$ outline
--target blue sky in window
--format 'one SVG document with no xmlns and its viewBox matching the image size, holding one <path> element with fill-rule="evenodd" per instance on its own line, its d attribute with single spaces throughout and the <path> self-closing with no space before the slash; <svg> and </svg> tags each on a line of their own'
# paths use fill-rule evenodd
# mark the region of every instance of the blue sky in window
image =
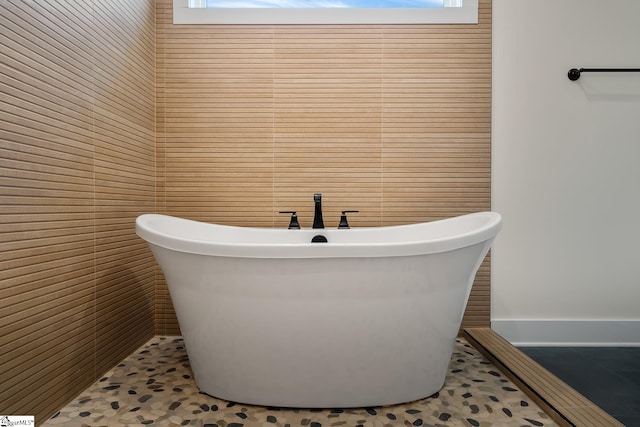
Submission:
<svg viewBox="0 0 640 427">
<path fill-rule="evenodd" d="M 207 7 L 210 8 L 440 8 L 444 7 L 444 0 L 207 0 Z"/>
</svg>

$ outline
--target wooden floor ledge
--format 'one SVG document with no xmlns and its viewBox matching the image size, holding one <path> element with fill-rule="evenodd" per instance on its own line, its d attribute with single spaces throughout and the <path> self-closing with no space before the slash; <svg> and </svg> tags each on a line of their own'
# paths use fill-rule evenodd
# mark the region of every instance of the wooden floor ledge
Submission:
<svg viewBox="0 0 640 427">
<path fill-rule="evenodd" d="M 487 358 L 507 376 L 560 426 L 591 427 L 624 427 L 624 425 L 561 380 L 489 328 L 468 328 L 463 331 L 464 338 Z"/>
</svg>

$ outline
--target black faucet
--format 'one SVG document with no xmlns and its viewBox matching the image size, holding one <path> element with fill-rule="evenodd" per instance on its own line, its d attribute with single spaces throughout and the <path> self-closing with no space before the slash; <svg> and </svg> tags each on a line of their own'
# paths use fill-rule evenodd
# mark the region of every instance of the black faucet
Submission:
<svg viewBox="0 0 640 427">
<path fill-rule="evenodd" d="M 281 211 L 278 213 L 285 214 L 291 214 L 290 222 L 288 228 L 289 229 L 300 229 L 300 225 L 298 220 L 297 213 L 296 211 Z"/>
<path fill-rule="evenodd" d="M 322 196 L 321 193 L 315 193 L 314 196 L 315 208 L 313 225 L 312 228 L 315 229 L 323 229 L 324 227 L 322 212 L 321 199 Z"/>
<path fill-rule="evenodd" d="M 340 221 L 338 227 L 338 229 L 349 229 L 350 227 L 348 223 L 347 217 L 347 213 L 357 213 L 360 211 L 356 210 L 343 210 L 341 214 Z"/>
</svg>

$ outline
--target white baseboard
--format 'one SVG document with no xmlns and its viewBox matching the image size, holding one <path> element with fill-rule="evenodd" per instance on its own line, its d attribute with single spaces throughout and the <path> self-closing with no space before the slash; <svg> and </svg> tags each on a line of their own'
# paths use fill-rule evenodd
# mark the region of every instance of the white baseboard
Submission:
<svg viewBox="0 0 640 427">
<path fill-rule="evenodd" d="M 515 346 L 608 346 L 612 347 L 625 346 L 640 346 L 640 320 L 549 320 L 492 320 L 491 324 L 493 330 Z"/>
</svg>

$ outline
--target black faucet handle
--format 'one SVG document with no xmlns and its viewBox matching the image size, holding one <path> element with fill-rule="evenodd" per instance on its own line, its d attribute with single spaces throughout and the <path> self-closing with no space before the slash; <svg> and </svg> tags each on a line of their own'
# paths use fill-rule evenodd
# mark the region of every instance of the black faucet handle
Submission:
<svg viewBox="0 0 640 427">
<path fill-rule="evenodd" d="M 347 217 L 347 213 L 357 213 L 360 211 L 356 210 L 343 210 L 341 213 L 340 221 L 338 227 L 338 229 L 349 229 L 350 227 L 348 223 Z"/>
<path fill-rule="evenodd" d="M 288 228 L 289 229 L 300 229 L 300 225 L 298 221 L 297 212 L 295 211 L 279 211 L 280 214 L 291 214 L 290 222 Z"/>
</svg>

